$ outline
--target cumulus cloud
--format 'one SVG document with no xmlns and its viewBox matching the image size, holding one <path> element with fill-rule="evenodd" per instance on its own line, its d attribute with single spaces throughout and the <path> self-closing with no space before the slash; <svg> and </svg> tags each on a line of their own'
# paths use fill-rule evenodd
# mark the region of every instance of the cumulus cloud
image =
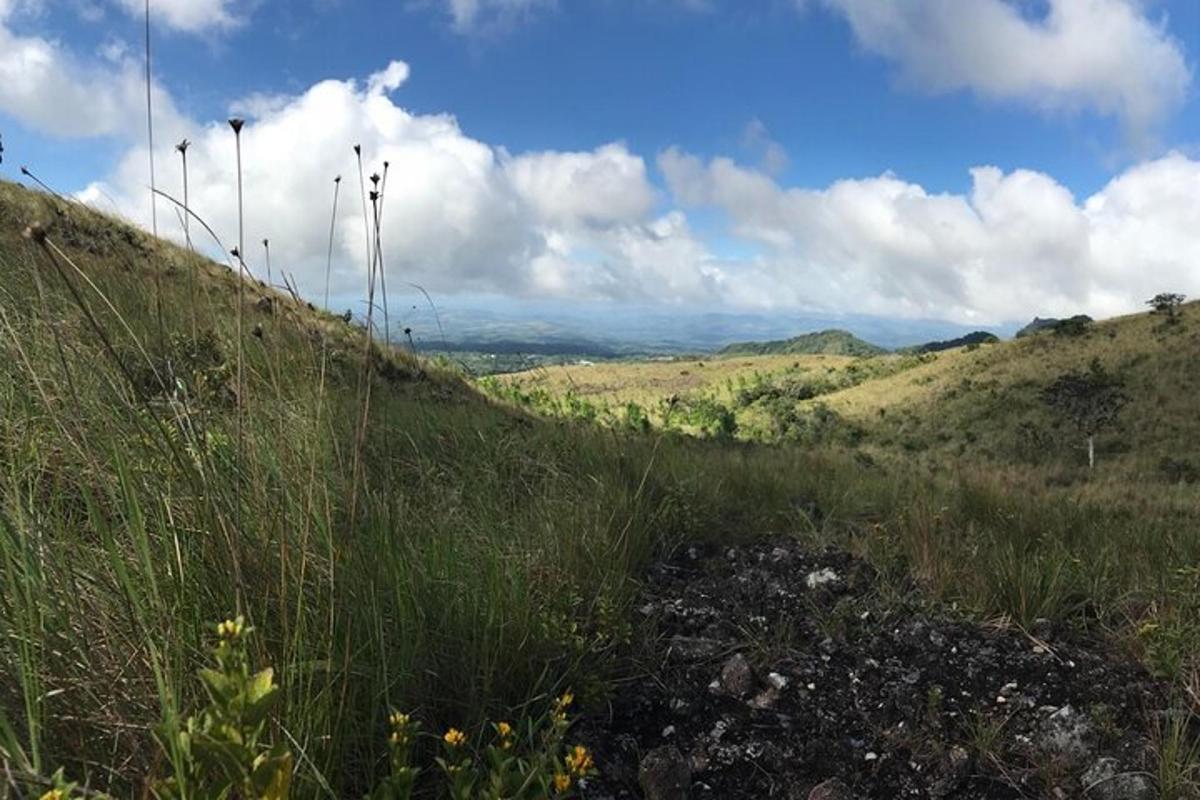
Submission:
<svg viewBox="0 0 1200 800">
<path fill-rule="evenodd" d="M 989 165 L 972 170 L 972 190 L 966 194 L 933 193 L 890 174 L 859 180 L 843 180 L 819 190 L 781 186 L 762 173 L 720 158 L 706 162 L 677 150 L 667 150 L 658 161 L 677 201 L 687 206 L 712 206 L 727 214 L 734 234 L 764 247 L 758 263 L 777 284 L 777 304 L 813 302 L 836 309 L 982 323 L 1024 319 L 1036 313 L 1111 315 L 1135 309 L 1143 298 L 1163 289 L 1200 294 L 1200 242 L 1190 233 L 1200 227 L 1200 163 L 1177 153 L 1132 167 L 1082 203 L 1052 177 L 1023 169 L 1007 173 Z"/>
<path fill-rule="evenodd" d="M 580 225 L 608 226 L 612 224 L 629 223 L 645 219 L 655 204 L 655 196 L 647 178 L 644 160 L 630 153 L 623 144 L 611 144 L 589 152 L 547 152 L 526 154 L 506 160 L 505 169 L 516 191 L 535 211 L 542 220 L 552 225 L 571 228 Z"/>
<path fill-rule="evenodd" d="M 713 297 L 711 289 L 704 289 L 707 256 L 679 211 L 660 217 L 644 161 L 617 142 L 588 151 L 511 154 L 466 135 L 451 115 L 413 115 L 388 96 L 408 77 L 407 64 L 395 62 L 363 81 L 326 80 L 292 97 L 275 96 L 241 104 L 258 112 L 242 132 L 247 242 L 270 238 L 274 265 L 293 273 L 310 297 L 323 291 L 328 218 L 335 174 L 343 175 L 341 211 L 336 224 L 334 294 L 361 294 L 365 279 L 365 247 L 357 168 L 351 146 L 361 142 L 368 173 L 389 163 L 383 230 L 388 275 L 442 292 L 479 291 L 536 296 L 671 298 Z M 189 153 L 191 206 L 231 243 L 237 232 L 233 137 L 224 121 L 212 121 L 179 133 L 194 141 Z M 80 196 L 106 207 L 108 194 L 145 225 L 146 152 L 134 147 L 108 180 L 90 187 Z M 178 157 L 165 142 L 157 154 L 160 187 L 178 196 L 181 185 Z M 247 258 L 252 270 L 261 271 L 253 249 Z"/>
<path fill-rule="evenodd" d="M 57 136 L 86 137 L 117 134 L 137 129 L 135 121 L 145 113 L 145 86 L 142 63 L 110 48 L 94 63 L 80 59 L 57 41 L 37 36 L 23 36 L 13 32 L 5 23 L 4 7 L 0 5 L 0 110 L 26 125 Z M 168 94 L 155 85 L 155 107 L 159 118 L 168 126 L 179 116 Z"/>
<path fill-rule="evenodd" d="M 824 0 L 825 4 L 846 17 L 859 44 L 895 63 L 904 81 L 933 92 L 969 89 L 986 98 L 1024 103 L 1048 112 L 1088 110 L 1119 118 L 1134 137 L 1143 137 L 1183 101 L 1192 77 L 1180 46 L 1168 34 L 1164 26 L 1148 18 L 1139 0 L 1048 0 L 1046 13 L 1033 17 L 1023 4 L 999 0 Z"/>
</svg>

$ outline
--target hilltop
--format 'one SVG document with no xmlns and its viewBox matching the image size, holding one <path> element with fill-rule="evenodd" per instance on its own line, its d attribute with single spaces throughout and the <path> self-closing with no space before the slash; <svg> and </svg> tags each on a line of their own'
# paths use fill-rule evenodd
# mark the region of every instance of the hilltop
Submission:
<svg viewBox="0 0 1200 800">
<path fill-rule="evenodd" d="M 805 334 L 784 340 L 733 343 L 720 348 L 716 354 L 721 356 L 740 355 L 811 355 L 816 354 L 846 356 L 865 356 L 883 354 L 886 350 L 863 340 L 845 330 L 831 329 Z"/>
</svg>

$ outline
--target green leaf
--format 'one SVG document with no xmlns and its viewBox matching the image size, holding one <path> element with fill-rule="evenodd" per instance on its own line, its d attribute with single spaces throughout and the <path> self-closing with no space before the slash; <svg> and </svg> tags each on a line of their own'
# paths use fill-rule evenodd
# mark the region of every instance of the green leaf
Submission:
<svg viewBox="0 0 1200 800">
<path fill-rule="evenodd" d="M 247 691 L 246 716 L 248 722 L 253 725 L 264 719 L 267 713 L 278 699 L 280 695 L 279 687 L 273 684 L 273 670 L 268 667 L 252 677 Z"/>
<path fill-rule="evenodd" d="M 208 668 L 199 669 L 199 676 L 206 686 L 212 693 L 215 699 L 228 699 L 234 690 L 230 678 L 222 672 Z"/>
</svg>

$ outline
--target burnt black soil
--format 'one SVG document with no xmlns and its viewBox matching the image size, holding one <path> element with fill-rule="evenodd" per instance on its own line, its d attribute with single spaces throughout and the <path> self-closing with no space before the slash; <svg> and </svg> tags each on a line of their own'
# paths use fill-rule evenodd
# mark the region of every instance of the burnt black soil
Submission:
<svg viewBox="0 0 1200 800">
<path fill-rule="evenodd" d="M 970 622 L 914 596 L 896 598 L 867 563 L 843 552 L 812 553 L 793 540 L 779 539 L 739 548 L 689 547 L 649 571 L 639 609 L 653 632 L 639 677 L 620 686 L 606 719 L 594 714 L 579 731 L 596 751 L 600 775 L 585 787 L 584 798 L 639 798 L 638 764 L 648 751 L 672 744 L 691 765 L 693 798 L 807 798 L 814 785 L 838 777 L 862 798 L 991 798 L 1108 796 L 1089 792 L 1084 775 L 1102 759 L 1146 785 L 1152 762 L 1145 732 L 1166 703 L 1165 690 L 1132 661 L 1097 643 L 1045 624 L 1028 633 L 1013 627 Z M 752 669 L 739 688 L 738 653 Z M 1139 797 L 1137 784 L 1120 796 Z"/>
</svg>

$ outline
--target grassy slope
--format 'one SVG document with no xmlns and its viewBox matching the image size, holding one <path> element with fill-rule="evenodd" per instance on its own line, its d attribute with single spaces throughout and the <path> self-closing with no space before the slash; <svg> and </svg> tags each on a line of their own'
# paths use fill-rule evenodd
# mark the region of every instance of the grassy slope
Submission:
<svg viewBox="0 0 1200 800">
<path fill-rule="evenodd" d="M 1082 442 L 1068 429 L 1059 431 L 1054 419 L 1039 398 L 1040 389 L 1056 375 L 1072 370 L 1086 370 L 1093 358 L 1124 380 L 1130 400 L 1117 427 L 1100 438 L 1100 461 L 1106 472 L 1118 472 L 1122 479 L 1152 480 L 1164 455 L 1200 462 L 1200 373 L 1193 368 L 1200 353 L 1200 306 L 1192 304 L 1183 308 L 1180 325 L 1164 326 L 1160 317 L 1142 314 L 1099 322 L 1078 338 L 1047 333 L 972 350 L 960 349 L 943 353 L 935 361 L 906 372 L 865 383 L 821 398 L 832 408 L 872 428 L 882 446 L 899 445 L 930 452 L 939 459 L 949 453 L 1004 462 L 1036 462 L 1061 456 L 1066 461 L 1080 463 Z M 1018 432 L 1024 424 L 1046 438 L 1042 456 Z"/>
<path fill-rule="evenodd" d="M 195 708 L 199 689 L 195 676 L 215 621 L 241 611 L 258 628 L 256 660 L 279 669 L 285 692 L 275 732 L 299 753 L 298 796 L 313 796 L 324 783 L 338 796 L 359 796 L 385 766 L 385 716 L 392 707 L 416 709 L 429 726 L 479 724 L 484 714 L 505 714 L 567 683 L 599 691 L 634 572 L 658 547 L 682 537 L 725 536 L 777 526 L 791 511 L 779 455 L 727 450 L 685 440 L 659 442 L 533 419 L 496 407 L 450 374 L 439 374 L 399 353 L 375 352 L 368 404 L 363 381 L 363 335 L 339 320 L 249 282 L 243 289 L 244 336 L 237 338 L 238 282 L 230 271 L 80 208 L 0 183 L 0 561 L 0 760 L 17 770 L 46 774 L 60 763 L 94 786 L 134 787 L 166 768 L 150 740 L 153 727 Z M 20 236 L 27 220 L 49 223 L 46 248 Z M 245 375 L 240 437 L 236 399 L 238 352 Z M 274 297 L 275 314 L 255 309 L 263 296 Z M 367 408 L 362 448 L 355 432 Z"/>
</svg>

